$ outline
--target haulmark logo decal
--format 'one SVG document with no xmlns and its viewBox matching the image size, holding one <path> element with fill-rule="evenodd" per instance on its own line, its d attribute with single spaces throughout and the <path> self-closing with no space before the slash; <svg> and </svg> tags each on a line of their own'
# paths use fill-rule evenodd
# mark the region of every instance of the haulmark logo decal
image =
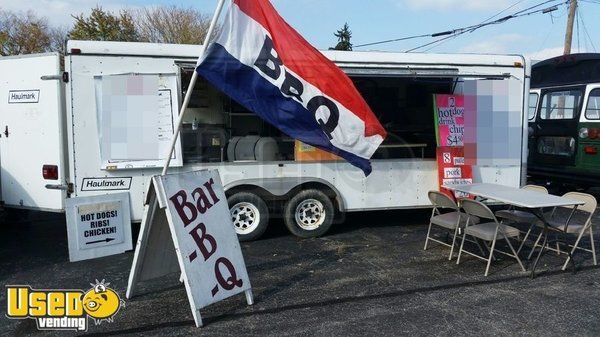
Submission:
<svg viewBox="0 0 600 337">
<path fill-rule="evenodd" d="M 39 101 L 40 90 L 9 90 L 8 102 L 9 104 L 28 103 L 38 103 Z"/>
<path fill-rule="evenodd" d="M 91 191 L 114 190 L 129 190 L 131 185 L 132 177 L 105 177 L 103 178 L 84 178 L 81 187 L 81 191 Z"/>
<path fill-rule="evenodd" d="M 89 318 L 93 319 L 96 325 L 106 322 L 113 322 L 115 316 L 121 307 L 124 307 L 124 302 L 112 288 L 108 287 L 111 283 L 96 280 L 96 283 L 89 283 L 93 287 L 86 291 L 81 290 L 49 289 L 32 289 L 29 285 L 19 286 L 7 286 L 7 311 L 6 316 L 11 319 L 35 319 L 38 330 L 66 330 L 87 331 Z"/>
</svg>

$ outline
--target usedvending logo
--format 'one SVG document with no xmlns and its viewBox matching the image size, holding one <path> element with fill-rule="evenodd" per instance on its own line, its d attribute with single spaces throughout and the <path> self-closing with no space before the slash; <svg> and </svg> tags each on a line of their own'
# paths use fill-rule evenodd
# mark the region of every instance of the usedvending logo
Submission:
<svg viewBox="0 0 600 337">
<path fill-rule="evenodd" d="M 96 283 L 89 283 L 93 287 L 87 291 L 79 290 L 53 289 L 33 289 L 29 286 L 7 286 L 7 317 L 13 319 L 35 319 L 38 330 L 68 330 L 87 331 L 89 317 L 98 325 L 104 322 L 112 322 L 119 309 L 124 306 L 124 302 L 112 288 L 108 287 L 110 283 L 96 280 Z"/>
</svg>

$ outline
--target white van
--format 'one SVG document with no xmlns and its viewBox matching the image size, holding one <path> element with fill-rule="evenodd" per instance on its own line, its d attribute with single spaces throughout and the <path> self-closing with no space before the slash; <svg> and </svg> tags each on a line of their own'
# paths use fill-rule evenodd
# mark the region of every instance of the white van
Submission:
<svg viewBox="0 0 600 337">
<path fill-rule="evenodd" d="M 326 232 L 337 213 L 389 209 L 430 207 L 426 191 L 438 188 L 432 94 L 464 94 L 476 100 L 480 107 L 474 114 L 472 130 L 480 130 L 475 145 L 478 157 L 473 173 L 475 182 L 490 182 L 517 187 L 524 183 L 527 145 L 527 100 L 529 89 L 528 68 L 520 55 L 469 55 L 323 51 L 325 55 L 338 64 L 352 79 L 390 135 L 372 158 L 373 173 L 365 178 L 361 170 L 297 142 L 243 108 L 202 80 L 196 85 L 171 164 L 170 173 L 216 167 L 219 171 L 230 203 L 233 222 L 241 240 L 255 239 L 264 232 L 270 216 L 282 214 L 289 229 L 301 237 L 317 236 Z M 130 192 L 132 220 L 140 222 L 142 216 L 144 196 L 151 176 L 159 173 L 172 135 L 177 114 L 200 50 L 200 46 L 119 42 L 69 41 L 63 67 L 59 54 L 43 54 L 0 58 L 0 117 L 1 198 L 5 206 L 63 212 L 66 198 L 126 191 Z M 127 104 L 142 104 L 117 95 L 110 87 L 127 80 L 139 80 L 141 84 L 146 79 L 159 82 L 158 108 L 152 109 L 151 117 L 127 114 Z"/>
</svg>

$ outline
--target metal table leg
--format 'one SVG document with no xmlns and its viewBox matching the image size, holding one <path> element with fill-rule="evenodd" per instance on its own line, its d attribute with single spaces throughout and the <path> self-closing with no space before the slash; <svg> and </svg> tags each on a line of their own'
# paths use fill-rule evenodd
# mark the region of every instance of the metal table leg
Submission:
<svg viewBox="0 0 600 337">
<path fill-rule="evenodd" d="M 544 226 L 543 233 L 544 239 L 537 256 L 532 267 L 531 268 L 531 278 L 535 278 L 535 271 L 538 263 L 546 248 L 548 239 L 548 230 L 547 225 L 544 221 Z M 535 246 L 532 248 L 535 249 Z"/>
<path fill-rule="evenodd" d="M 531 278 L 535 278 L 535 271 L 538 263 L 546 248 L 547 248 L 548 240 L 549 226 L 543 214 L 543 211 L 539 210 L 540 211 L 533 212 L 539 220 L 541 220 L 544 225 L 543 233 L 544 239 L 542 246 L 541 246 L 535 261 L 531 269 Z M 574 273 L 577 270 L 571 254 L 571 250 L 567 249 L 568 257 L 569 255 L 569 260 L 572 264 Z M 572 211 L 567 220 L 567 226 L 577 207 L 576 205 Z M 567 233 L 562 233 L 565 234 L 565 238 Z M 531 249 L 535 249 L 535 245 L 534 247 Z"/>
</svg>

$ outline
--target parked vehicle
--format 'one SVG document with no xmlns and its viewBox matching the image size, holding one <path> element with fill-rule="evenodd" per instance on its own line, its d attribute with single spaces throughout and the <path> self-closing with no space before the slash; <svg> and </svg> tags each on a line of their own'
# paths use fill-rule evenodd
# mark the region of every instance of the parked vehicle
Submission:
<svg viewBox="0 0 600 337">
<path fill-rule="evenodd" d="M 576 54 L 556 57 L 538 63 L 532 66 L 529 114 L 529 144 L 528 173 L 531 181 L 573 185 L 579 188 L 585 188 L 597 186 L 600 179 L 600 156 L 597 151 L 600 146 L 600 54 L 589 54 Z"/>
<path fill-rule="evenodd" d="M 219 170 L 230 204 L 233 223 L 242 240 L 256 239 L 265 231 L 270 217 L 281 215 L 292 233 L 302 237 L 320 236 L 329 229 L 336 215 L 345 212 L 424 207 L 431 207 L 426 192 L 438 187 L 432 94 L 468 94 L 468 84 L 503 82 L 510 96 L 503 109 L 517 111 L 517 120 L 494 119 L 493 129 L 512 128 L 510 148 L 514 160 L 487 161 L 473 167 L 475 181 L 492 182 L 518 187 L 524 182 L 527 144 L 525 107 L 529 90 L 528 69 L 520 55 L 462 55 L 324 51 L 325 55 L 337 63 L 352 79 L 390 135 L 372 159 L 373 173 L 365 178 L 362 171 L 334 157 L 291 139 L 201 80 L 195 88 L 171 165 L 170 172 L 215 168 Z M 129 191 L 131 200 L 131 216 L 134 221 L 141 221 L 144 199 L 150 176 L 159 174 L 173 129 L 173 124 L 199 53 L 199 46 L 118 42 L 68 41 L 63 70 L 58 53 L 0 58 L 0 73 L 5 74 L 0 81 L 0 93 L 9 99 L 0 100 L 0 148 L 2 199 L 7 206 L 63 212 L 66 198 Z M 159 81 L 158 115 L 150 122 L 143 116 L 134 116 L 125 106 L 145 103 L 118 96 L 109 85 L 120 85 L 124 75 L 143 81 Z M 492 146 L 495 138 L 491 124 L 480 132 L 490 137 L 478 147 Z"/>
</svg>

